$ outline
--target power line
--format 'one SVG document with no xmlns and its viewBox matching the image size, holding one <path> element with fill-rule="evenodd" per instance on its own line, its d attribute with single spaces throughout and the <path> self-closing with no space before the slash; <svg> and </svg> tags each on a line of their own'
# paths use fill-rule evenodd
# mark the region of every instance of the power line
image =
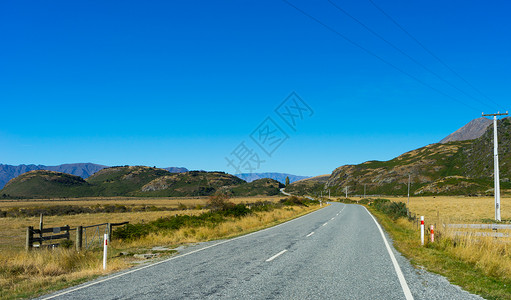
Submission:
<svg viewBox="0 0 511 300">
<path fill-rule="evenodd" d="M 381 61 L 414 80 L 426 87 L 436 92 L 469 108 L 479 112 L 480 110 L 446 93 L 426 83 L 420 79 L 402 69 L 398 67 L 392 63 L 386 60 L 382 57 L 352 40 L 330 26 L 324 23 L 315 17 L 309 14 L 303 10 L 286 0 L 281 0 L 298 11 L 309 18 L 326 28 L 335 34 L 339 36 L 349 43 Z"/>
<path fill-rule="evenodd" d="M 486 105 L 488 104 L 469 94 L 444 78 L 405 52 L 381 35 L 366 25 L 355 17 L 339 6 L 331 0 L 326 0 L 338 10 L 356 22 L 377 37 L 383 41 L 403 55 L 439 79 L 453 88 L 464 94 L 466 96 L 480 103 L 481 104 Z"/>
<path fill-rule="evenodd" d="M 427 52 L 445 67 L 451 71 L 454 74 L 478 93 L 489 101 L 498 106 L 501 106 L 492 99 L 482 92 L 447 64 L 434 53 L 430 50 L 401 25 L 393 18 L 380 7 L 372 0 L 368 1 L 390 20 L 400 29 L 413 40 L 422 48 Z"/>
</svg>

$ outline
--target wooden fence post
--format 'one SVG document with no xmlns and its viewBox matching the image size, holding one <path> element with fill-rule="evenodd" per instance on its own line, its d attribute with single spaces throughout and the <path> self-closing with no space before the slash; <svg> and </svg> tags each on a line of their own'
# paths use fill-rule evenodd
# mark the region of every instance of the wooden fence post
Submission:
<svg viewBox="0 0 511 300">
<path fill-rule="evenodd" d="M 82 241 L 83 235 L 83 227 L 81 226 L 77 226 L 76 239 L 76 249 L 78 252 L 81 251 L 82 247 L 83 239 Z"/>
<path fill-rule="evenodd" d="M 66 229 L 65 230 L 65 234 L 67 234 L 67 240 L 70 240 L 70 227 L 69 225 L 65 225 Z"/>
<path fill-rule="evenodd" d="M 107 223 L 107 227 L 108 241 L 111 241 L 112 227 L 112 223 Z"/>
<path fill-rule="evenodd" d="M 28 227 L 27 228 L 26 245 L 26 250 L 28 251 L 32 250 L 33 244 L 33 228 L 34 227 L 30 226 Z"/>
<path fill-rule="evenodd" d="M 43 215 L 41 212 L 40 217 L 40 221 L 39 225 L 40 237 L 41 241 L 40 239 L 40 249 L 42 249 L 43 241 Z"/>
</svg>

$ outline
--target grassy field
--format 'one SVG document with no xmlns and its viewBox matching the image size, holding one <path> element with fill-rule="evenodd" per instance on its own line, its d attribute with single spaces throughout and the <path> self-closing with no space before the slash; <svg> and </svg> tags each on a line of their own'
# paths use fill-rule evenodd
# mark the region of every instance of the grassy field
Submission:
<svg viewBox="0 0 511 300">
<path fill-rule="evenodd" d="M 496 233 L 490 229 L 485 230 L 473 229 L 454 229 L 445 227 L 441 224 L 470 224 L 493 223 L 494 215 L 494 197 L 457 197 L 414 197 L 410 199 L 410 211 L 418 216 L 425 216 L 425 225 L 436 224 L 435 233 L 435 243 L 428 242 L 429 236 L 426 228 L 426 246 L 420 246 L 420 234 L 417 221 L 410 221 L 405 218 L 393 219 L 369 206 L 371 210 L 378 218 L 387 231 L 392 235 L 396 248 L 411 260 L 414 264 L 445 276 L 452 282 L 473 293 L 479 294 L 487 299 L 511 299 L 511 237 L 488 237 L 477 235 L 477 232 Z M 511 223 L 511 199 L 507 197 L 501 200 L 501 212 L 503 223 Z M 407 198 L 390 198 L 386 198 L 398 202 L 407 202 Z M 499 229 L 498 233 L 511 235 L 511 230 L 504 230 Z"/>
<path fill-rule="evenodd" d="M 190 209 L 184 210 L 135 212 L 125 213 L 103 213 L 57 216 L 47 216 L 43 217 L 44 227 L 55 227 L 69 225 L 72 229 L 79 225 L 84 226 L 105 223 L 118 223 L 127 221 L 131 223 L 147 222 L 155 220 L 161 217 L 166 217 L 178 214 L 196 215 L 202 213 L 203 209 L 193 209 L 199 206 L 204 206 L 207 201 L 208 197 L 192 198 L 136 198 L 115 197 L 111 198 L 89 198 L 44 200 L 0 201 L 0 209 L 5 210 L 13 208 L 20 208 L 41 207 L 61 205 L 84 206 L 103 205 L 107 204 L 112 205 L 153 205 L 157 207 L 163 207 L 176 209 L 183 206 Z M 21 217 L 19 218 L 0 218 L 0 251 L 5 250 L 19 250 L 24 248 L 26 229 L 29 225 L 38 228 L 39 224 L 39 217 Z M 235 204 L 242 203 L 253 203 L 259 201 L 264 201 L 277 202 L 284 197 L 281 196 L 265 197 L 242 197 L 229 199 Z M 88 231 L 89 241 L 95 233 L 92 229 Z M 99 229 L 104 231 L 104 227 Z"/>
<path fill-rule="evenodd" d="M 472 197 L 450 196 L 434 196 L 429 197 L 414 197 L 410 198 L 409 208 L 411 213 L 416 214 L 417 218 L 421 216 L 425 216 L 425 223 L 428 228 L 433 224 L 438 233 L 451 236 L 462 233 L 469 235 L 474 235 L 482 233 L 496 233 L 491 229 L 467 229 L 459 228 L 455 229 L 444 226 L 444 224 L 480 224 L 495 223 L 494 197 Z M 511 223 L 511 198 L 507 196 L 501 199 L 501 215 L 502 223 Z M 499 229 L 498 232 L 510 236 L 499 237 L 500 241 L 511 242 L 511 230 L 503 229 Z M 408 198 L 391 198 L 387 197 L 387 199 L 406 203 Z"/>
<path fill-rule="evenodd" d="M 411 197 L 409 207 L 410 211 L 420 216 L 425 216 L 425 220 L 431 220 L 436 221 L 439 225 L 443 221 L 453 223 L 479 223 L 486 222 L 490 219 L 494 219 L 494 197 L 471 197 L 449 196 L 431 196 L 429 197 Z M 503 222 L 511 222 L 511 197 L 507 196 L 501 199 L 501 216 Z M 400 198 L 384 197 L 394 201 L 407 202 L 407 198 Z"/>
<path fill-rule="evenodd" d="M 158 207 L 178 207 L 181 203 L 191 208 L 195 207 L 197 205 L 205 205 L 207 201 L 208 197 L 159 197 L 157 198 L 147 197 L 85 197 L 83 198 L 65 198 L 39 199 L 17 200 L 0 200 L 0 209 L 4 209 L 24 207 L 44 206 L 65 205 L 72 205 L 87 206 L 99 204 L 102 205 L 106 204 L 135 205 L 154 205 Z M 259 201 L 268 201 L 275 202 L 285 197 L 281 195 L 279 196 L 265 196 L 243 197 L 237 197 L 229 199 L 235 204 L 242 203 L 251 203 Z"/>
<path fill-rule="evenodd" d="M 15 299 L 32 297 L 80 283 L 98 276 L 130 267 L 138 260 L 130 254 L 145 253 L 153 253 L 152 247 L 161 246 L 171 249 L 184 244 L 237 236 L 275 225 L 310 212 L 320 208 L 316 203 L 308 206 L 277 206 L 273 205 L 274 209 L 257 211 L 242 217 L 225 217 L 223 221 L 213 226 L 209 224 L 189 227 L 185 226 L 178 229 L 156 231 L 137 239 L 127 240 L 112 240 L 109 247 L 109 265 L 107 273 L 102 270 L 102 251 L 98 244 L 87 251 L 76 252 L 73 248 L 67 249 L 24 251 L 25 231 L 27 226 L 38 227 L 39 217 L 0 218 L 0 295 L 0 299 Z M 118 213 L 85 214 L 66 216 L 44 216 L 44 227 L 52 227 L 66 225 L 71 226 L 128 221 L 132 224 L 141 223 L 149 223 L 159 218 L 175 215 L 199 215 L 207 210 L 190 209 L 186 210 Z M 78 199 L 62 201 L 59 205 L 68 204 L 74 205 L 109 204 L 117 202 L 124 205 L 128 202 L 138 205 L 138 200 L 164 207 L 173 206 L 179 207 L 179 203 L 193 207 L 206 204 L 207 198 L 193 199 L 131 199 L 127 200 L 115 198 L 116 199 Z M 15 203 L 2 202 L 2 208 L 25 206 L 55 205 L 54 201 L 26 201 Z M 248 197 L 229 199 L 235 203 L 254 203 L 258 201 L 276 202 L 284 197 Z M 174 254 L 176 251 L 170 250 L 159 254 L 161 258 Z M 72 240 L 75 234 L 71 234 Z"/>
</svg>

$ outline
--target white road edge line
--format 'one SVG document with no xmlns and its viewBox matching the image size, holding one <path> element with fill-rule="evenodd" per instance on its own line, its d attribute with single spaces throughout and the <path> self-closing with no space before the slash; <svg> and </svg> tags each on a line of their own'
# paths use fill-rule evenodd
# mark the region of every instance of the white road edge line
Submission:
<svg viewBox="0 0 511 300">
<path fill-rule="evenodd" d="M 273 260 L 279 256 L 285 253 L 286 252 L 288 251 L 286 250 L 284 250 L 267 259 L 266 262 L 269 262 Z"/>
<path fill-rule="evenodd" d="M 313 214 L 322 210 L 323 209 L 319 209 L 313 212 L 312 212 L 291 220 L 277 225 L 272 227 L 257 231 L 244 235 L 234 238 L 225 240 L 221 242 L 211 245 L 186 253 L 163 260 L 155 263 L 134 269 L 100 280 L 62 292 L 48 297 L 42 298 L 42 300 L 46 300 L 55 298 L 98 284 L 117 278 L 148 268 L 173 260 L 183 257 L 217 246 L 230 242 L 253 235 L 276 228 L 283 225 L 305 217 Z M 325 208 L 330 206 L 326 206 Z"/>
<path fill-rule="evenodd" d="M 385 245 L 390 257 L 401 286 L 404 294 L 407 300 L 412 300 L 414 299 L 408 286 L 405 279 L 400 267 L 393 253 L 387 240 L 381 227 L 377 221 L 371 213 L 364 207 L 366 211 L 371 217 L 377 226 L 383 239 Z"/>
<path fill-rule="evenodd" d="M 315 232 L 312 232 L 310 233 L 305 237 L 309 237 L 312 236 Z"/>
</svg>

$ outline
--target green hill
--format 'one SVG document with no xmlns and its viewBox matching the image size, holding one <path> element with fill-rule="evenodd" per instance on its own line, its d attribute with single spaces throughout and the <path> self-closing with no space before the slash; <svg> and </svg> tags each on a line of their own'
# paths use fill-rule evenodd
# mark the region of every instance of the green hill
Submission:
<svg viewBox="0 0 511 300">
<path fill-rule="evenodd" d="M 284 185 L 278 181 L 273 179 L 267 178 L 263 178 L 261 179 L 255 180 L 249 183 L 245 183 L 232 187 L 227 187 L 222 190 L 221 191 L 234 196 L 271 196 L 280 194 L 280 188 L 284 187 Z"/>
<path fill-rule="evenodd" d="M 153 180 L 171 174 L 169 171 L 162 169 L 143 166 L 125 166 L 121 167 L 113 167 L 102 169 L 85 180 L 90 184 L 91 192 L 94 196 L 132 196 L 139 192 L 142 187 Z"/>
<path fill-rule="evenodd" d="M 493 191 L 493 130 L 491 126 L 482 136 L 474 140 L 451 142 L 443 144 L 433 144 L 408 152 L 388 161 L 370 161 L 357 165 L 345 165 L 334 170 L 324 187 L 337 195 L 342 195 L 346 186 L 351 194 L 363 194 L 365 185 L 367 194 L 403 195 L 407 193 L 408 174 L 412 179 L 412 194 L 419 195 L 453 194 L 460 195 L 491 195 Z M 511 173 L 511 126 L 510 117 L 498 121 L 500 175 L 502 192 L 509 192 Z"/>
<path fill-rule="evenodd" d="M 326 183 L 330 177 L 330 175 L 322 175 L 300 180 L 292 183 L 286 186 L 286 192 L 290 193 L 294 195 L 319 195 L 324 189 Z"/>
<path fill-rule="evenodd" d="M 153 180 L 144 185 L 136 194 L 140 196 L 165 196 L 170 197 L 201 196 L 213 195 L 219 188 L 234 186 L 246 183 L 245 181 L 235 176 L 222 172 L 189 171 L 191 172 L 172 174 L 160 177 Z"/>
<path fill-rule="evenodd" d="M 3 197 L 43 198 L 52 197 L 69 197 L 73 195 L 82 195 L 89 196 L 91 195 L 90 184 L 80 177 L 64 173 L 44 170 L 35 170 L 23 174 L 15 178 L 10 180 L 0 192 Z"/>
<path fill-rule="evenodd" d="M 80 177 L 63 173 L 42 170 L 25 173 L 10 181 L 0 193 L 7 197 L 30 198 L 64 197 L 101 197 L 124 196 L 177 197 L 206 196 L 218 193 L 226 193 L 233 196 L 277 195 L 282 184 L 272 179 L 261 179 L 248 183 L 238 177 L 222 172 L 191 171 L 184 173 L 171 173 L 162 169 L 140 166 L 109 167 L 99 171 L 85 180 Z"/>
</svg>

